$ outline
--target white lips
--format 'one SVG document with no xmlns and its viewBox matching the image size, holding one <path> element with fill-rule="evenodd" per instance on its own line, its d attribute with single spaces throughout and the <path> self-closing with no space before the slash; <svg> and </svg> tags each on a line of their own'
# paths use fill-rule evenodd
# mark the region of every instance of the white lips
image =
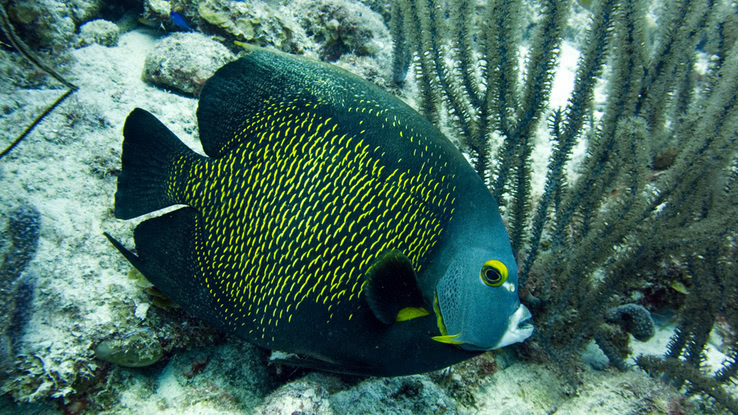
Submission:
<svg viewBox="0 0 738 415">
<path fill-rule="evenodd" d="M 523 341 L 532 335 L 534 329 L 533 325 L 527 322 L 532 316 L 528 309 L 523 305 L 521 304 L 515 312 L 510 317 L 508 326 L 506 331 L 498 343 L 491 349 L 498 349 L 514 343 L 522 342 Z"/>
</svg>

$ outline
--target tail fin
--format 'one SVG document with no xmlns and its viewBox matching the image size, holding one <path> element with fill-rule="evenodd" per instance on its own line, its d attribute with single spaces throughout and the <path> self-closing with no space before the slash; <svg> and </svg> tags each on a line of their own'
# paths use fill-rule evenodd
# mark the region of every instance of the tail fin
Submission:
<svg viewBox="0 0 738 415">
<path fill-rule="evenodd" d="M 120 219 L 130 219 L 180 202 L 168 191 L 167 184 L 173 171 L 172 164 L 182 155 L 196 155 L 186 146 L 163 124 L 154 116 L 141 108 L 136 108 L 129 114 L 124 127 L 124 138 L 122 156 L 122 171 L 119 177 L 115 197 L 115 216 Z"/>
</svg>

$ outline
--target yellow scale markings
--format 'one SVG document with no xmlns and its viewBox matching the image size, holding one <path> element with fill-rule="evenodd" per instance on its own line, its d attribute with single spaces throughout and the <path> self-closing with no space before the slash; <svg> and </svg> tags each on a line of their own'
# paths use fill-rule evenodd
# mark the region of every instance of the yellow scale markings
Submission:
<svg viewBox="0 0 738 415">
<path fill-rule="evenodd" d="M 285 316 L 290 323 L 294 311 L 310 292 L 318 290 L 317 281 L 325 281 L 315 299 L 332 305 L 350 291 L 349 299 L 353 299 L 359 285 L 361 274 L 383 249 L 401 247 L 415 263 L 436 241 L 423 237 L 430 233 L 437 236 L 439 224 L 427 202 L 430 198 L 439 207 L 449 198 L 436 197 L 439 185 L 445 182 L 445 176 L 434 182 L 431 176 L 433 165 L 425 173 L 422 167 L 416 176 L 396 169 L 382 181 L 384 166 L 378 166 L 379 159 L 371 157 L 367 145 L 351 136 L 328 134 L 337 130 L 338 125 L 306 112 L 298 120 L 288 113 L 277 120 L 270 115 L 265 117 L 277 131 L 270 131 L 269 142 L 255 153 L 245 149 L 254 148 L 250 141 L 238 155 L 243 166 L 244 155 L 260 161 L 267 154 L 276 154 L 277 163 L 261 163 L 248 174 L 244 172 L 237 194 L 233 194 L 233 174 L 235 158 L 231 159 L 226 168 L 195 169 L 196 177 L 207 176 L 215 169 L 222 179 L 210 181 L 204 200 L 215 198 L 228 204 L 222 212 L 216 211 L 216 218 L 207 221 L 208 235 L 219 235 L 221 245 L 228 241 L 226 249 L 218 257 L 219 276 L 231 275 L 240 280 L 237 291 L 232 280 L 226 283 L 226 291 L 242 305 L 247 297 L 249 301 L 248 311 L 253 316 L 255 299 L 261 318 L 254 317 L 259 331 L 265 332 L 264 315 L 270 308 L 275 325 Z M 297 218 L 318 200 L 326 203 L 323 217 Z M 409 220 L 407 211 L 401 218 L 397 214 L 378 221 L 370 213 L 379 208 L 383 219 L 389 209 L 396 212 L 398 208 L 416 210 Z M 303 283 L 293 296 L 280 296 L 275 303 L 273 297 L 282 291 L 289 281 L 292 287 Z M 202 180 L 189 180 L 187 192 L 194 197 L 199 194 Z M 324 256 L 336 253 L 320 264 L 308 252 L 322 252 Z M 300 147 L 293 144 L 299 133 L 304 141 L 301 154 L 294 151 Z M 359 205 L 367 210 L 357 218 L 351 214 Z M 265 259 L 262 252 L 267 239 L 271 252 Z M 358 234 L 361 238 L 359 245 L 349 244 L 349 234 L 353 242 Z M 251 135 L 260 128 L 258 120 L 251 127 Z M 306 292 L 305 287 L 311 279 L 317 284 Z M 255 278 L 259 280 L 258 295 L 252 286 Z M 405 238 L 399 241 L 402 232 L 397 230 L 404 223 Z M 225 266 L 233 257 L 237 268 Z M 268 220 L 258 218 L 268 214 L 277 215 Z M 224 172 L 231 172 L 225 188 Z M 276 210 L 277 205 L 290 206 L 287 210 Z M 369 241 L 364 226 L 374 235 Z M 308 185 L 317 192 L 304 193 Z M 355 265 L 360 254 L 361 261 L 358 272 Z M 325 271 L 321 276 L 313 273 L 318 269 Z M 248 280 L 245 289 L 240 289 L 244 279 Z M 321 224 L 317 240 L 314 230 Z M 226 228 L 225 223 L 238 223 Z M 306 123 L 309 135 L 303 130 Z"/>
</svg>

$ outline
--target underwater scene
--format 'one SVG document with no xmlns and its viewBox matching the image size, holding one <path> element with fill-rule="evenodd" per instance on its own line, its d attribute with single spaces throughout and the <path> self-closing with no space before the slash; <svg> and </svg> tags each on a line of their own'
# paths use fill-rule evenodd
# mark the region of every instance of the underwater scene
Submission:
<svg viewBox="0 0 738 415">
<path fill-rule="evenodd" d="M 2 0 L 0 14 L 0 414 L 738 414 L 738 0 Z"/>
</svg>

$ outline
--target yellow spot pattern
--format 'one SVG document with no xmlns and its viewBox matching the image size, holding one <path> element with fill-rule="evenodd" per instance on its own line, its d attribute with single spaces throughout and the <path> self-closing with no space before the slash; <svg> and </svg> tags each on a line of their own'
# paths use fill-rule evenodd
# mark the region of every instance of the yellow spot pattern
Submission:
<svg viewBox="0 0 738 415">
<path fill-rule="evenodd" d="M 177 194 L 201 213 L 202 221 L 196 225 L 202 230 L 203 240 L 196 242 L 198 278 L 215 299 L 226 324 L 245 327 L 267 344 L 272 340 L 273 328 L 294 322 L 305 304 L 320 304 L 328 320 L 350 320 L 359 308 L 364 273 L 380 254 L 391 249 L 400 250 L 410 259 L 416 272 L 422 267 L 424 257 L 437 243 L 442 230 L 453 213 L 454 189 L 441 155 L 424 137 L 416 135 L 387 112 L 368 103 L 364 107 L 347 109 L 352 112 L 370 112 L 362 117 L 377 117 L 381 122 L 381 134 L 395 134 L 397 140 L 407 140 L 416 160 L 413 164 L 390 158 L 364 129 L 366 125 L 342 126 L 329 117 L 321 115 L 317 104 L 265 104 L 263 112 L 253 117 L 230 143 L 236 146 L 222 158 L 190 163 L 183 159 L 175 163 L 172 176 L 187 177 L 185 189 L 178 189 L 174 178 L 170 180 L 168 191 Z"/>
</svg>

